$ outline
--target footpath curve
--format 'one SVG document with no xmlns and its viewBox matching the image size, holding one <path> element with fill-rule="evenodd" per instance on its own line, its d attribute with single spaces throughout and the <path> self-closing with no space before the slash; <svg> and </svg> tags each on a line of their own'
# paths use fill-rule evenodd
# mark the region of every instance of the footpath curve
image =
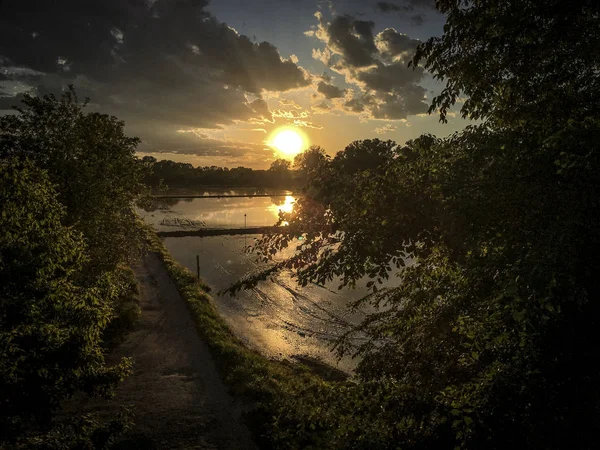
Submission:
<svg viewBox="0 0 600 450">
<path fill-rule="evenodd" d="M 127 434 L 121 448 L 129 448 L 124 442 L 133 444 L 135 448 L 154 449 L 255 449 L 248 430 L 242 422 L 240 412 L 220 379 L 208 348 L 198 335 L 187 307 L 157 255 L 150 252 L 135 271 L 140 287 L 140 304 L 142 315 L 135 329 L 115 351 L 112 357 L 132 357 L 134 361 L 133 374 L 118 387 L 116 401 L 132 405 L 135 416 L 135 426 Z"/>
</svg>

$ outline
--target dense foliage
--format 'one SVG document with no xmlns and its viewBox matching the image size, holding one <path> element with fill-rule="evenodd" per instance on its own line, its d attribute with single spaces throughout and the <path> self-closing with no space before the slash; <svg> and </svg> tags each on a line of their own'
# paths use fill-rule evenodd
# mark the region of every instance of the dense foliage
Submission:
<svg viewBox="0 0 600 450">
<path fill-rule="evenodd" d="M 137 286 L 132 272 L 127 266 L 141 251 L 144 236 L 134 211 L 134 201 L 144 189 L 140 183 L 144 169 L 134 155 L 137 139 L 124 136 L 123 123 L 112 117 L 96 113 L 85 113 L 71 87 L 58 99 L 53 96 L 37 98 L 25 96 L 23 107 L 14 114 L 0 117 L 0 203 L 2 210 L 0 221 L 0 354 L 0 444 L 28 448 L 102 448 L 125 423 L 120 419 L 104 423 L 90 416 L 62 417 L 58 410 L 76 393 L 112 395 L 114 385 L 129 372 L 129 362 L 125 360 L 112 368 L 104 364 L 105 349 L 140 315 L 136 297 Z"/>
<path fill-rule="evenodd" d="M 129 361 L 125 360 L 112 367 L 105 366 L 101 334 L 113 316 L 112 303 L 118 293 L 106 288 L 110 280 L 105 276 L 93 287 L 79 286 L 77 279 L 87 256 L 84 242 L 80 233 L 62 223 L 65 212 L 46 173 L 30 163 L 12 160 L 0 162 L 0 203 L 2 207 L 0 242 L 0 401 L 0 448 L 5 444 L 26 448 L 70 448 L 76 434 L 83 443 L 82 429 L 90 431 L 90 441 L 100 446 L 107 435 L 88 419 L 82 420 L 79 429 L 73 423 L 57 425 L 55 416 L 63 400 L 78 391 L 110 395 L 112 387 L 129 372 Z"/>
<path fill-rule="evenodd" d="M 562 122 L 571 118 L 579 120 L 586 116 L 591 116 L 598 107 L 600 80 L 598 70 L 600 31 L 598 24 L 600 17 L 599 7 L 595 0 L 549 0 L 542 2 L 535 0 L 488 0 L 481 2 L 470 0 L 436 0 L 436 6 L 446 17 L 443 36 L 432 38 L 418 48 L 413 64 L 424 62 L 424 66 L 438 79 L 446 82 L 444 91 L 432 101 L 430 113 L 439 108 L 443 120 L 448 110 L 462 95 L 466 98 L 460 112 L 466 117 L 490 120 L 498 127 L 505 123 L 512 126 L 525 125 L 560 127 Z"/>
<path fill-rule="evenodd" d="M 432 111 L 440 110 L 442 120 L 459 96 L 467 96 L 461 113 L 482 122 L 442 140 L 426 134 L 401 146 L 377 140 L 354 142 L 330 160 L 323 157 L 307 178 L 306 196 L 298 200 L 295 210 L 280 217 L 290 225 L 282 232 L 264 237 L 255 249 L 266 262 L 279 249 L 296 245 L 296 256 L 267 268 L 262 277 L 286 267 L 294 269 L 301 283 L 339 280 L 341 287 L 366 282 L 373 293 L 353 306 L 371 305 L 376 310 L 336 345 L 340 354 L 351 352 L 360 358 L 357 385 L 316 386 L 290 399 L 279 415 L 281 446 L 293 448 L 507 448 L 515 446 L 539 449 L 594 448 L 600 421 L 600 376 L 595 362 L 600 355 L 594 337 L 599 315 L 598 288 L 600 237 L 597 221 L 600 216 L 599 104 L 600 49 L 599 5 L 591 0 L 570 2 L 438 0 L 438 8 L 448 16 L 443 37 L 430 39 L 419 48 L 413 64 L 423 62 L 433 75 L 447 83 L 444 92 L 433 100 Z M 258 281 L 256 276 L 233 287 L 233 291 Z"/>
<path fill-rule="evenodd" d="M 114 269 L 120 262 L 135 255 L 140 236 L 136 224 L 133 201 L 142 191 L 141 180 L 145 170 L 134 155 L 139 139 L 127 137 L 124 132 L 124 123 L 111 116 L 97 113 L 85 113 L 72 87 L 58 99 L 51 95 L 42 97 L 24 96 L 23 107 L 17 108 L 18 113 L 0 117 L 0 159 L 11 157 L 31 159 L 39 167 L 47 171 L 59 194 L 59 200 L 66 208 L 65 223 L 83 233 L 90 257 L 87 267 L 88 271 L 95 274 Z"/>
</svg>

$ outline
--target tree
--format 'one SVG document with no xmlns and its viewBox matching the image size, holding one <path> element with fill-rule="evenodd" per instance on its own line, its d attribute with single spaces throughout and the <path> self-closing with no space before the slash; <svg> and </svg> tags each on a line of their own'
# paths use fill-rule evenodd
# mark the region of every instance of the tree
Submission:
<svg viewBox="0 0 600 450">
<path fill-rule="evenodd" d="M 287 186 L 291 185 L 291 170 L 290 172 L 291 163 L 289 160 L 283 159 L 277 159 L 272 162 L 268 171 L 272 177 L 272 181 L 273 185 L 278 187 L 283 186 Z"/>
<path fill-rule="evenodd" d="M 114 385 L 128 373 L 131 362 L 124 360 L 111 368 L 105 365 L 101 335 L 112 316 L 111 298 L 102 294 L 106 292 L 103 279 L 94 287 L 81 287 L 76 282 L 79 272 L 86 261 L 85 244 L 80 233 L 62 224 L 65 214 L 47 174 L 29 162 L 11 159 L 0 162 L 0 202 L 2 209 L 0 222 L 0 337 L 0 447 L 45 448 L 73 448 L 68 443 L 88 441 L 100 446 L 107 437 L 105 432 L 94 427 L 87 418 L 72 420 L 70 424 L 60 423 L 55 416 L 63 401 L 79 391 L 110 396 Z M 85 427 L 77 430 L 76 421 Z"/>
<path fill-rule="evenodd" d="M 72 86 L 58 99 L 51 94 L 40 98 L 24 95 L 23 108 L 17 108 L 17 114 L 0 117 L 0 160 L 14 157 L 31 159 L 38 167 L 45 169 L 58 192 L 59 200 L 66 208 L 65 223 L 83 233 L 90 258 L 86 264 L 88 274 L 99 274 L 112 269 L 123 260 L 136 255 L 141 239 L 134 212 L 134 201 L 144 190 L 141 184 L 144 169 L 134 155 L 139 139 L 125 136 L 124 123 L 111 116 L 97 113 L 84 113 L 85 102 L 80 104 Z"/>
<path fill-rule="evenodd" d="M 257 188 L 266 187 L 289 188 L 293 187 L 292 175 L 289 170 L 289 161 L 281 159 L 273 162 L 270 170 L 255 170 L 241 166 L 232 169 L 214 166 L 208 167 L 194 167 L 190 164 L 178 163 L 166 160 L 156 161 L 151 157 L 145 156 L 141 161 L 142 166 L 147 169 L 145 175 L 145 181 L 151 186 L 159 189 L 166 184 L 170 187 L 181 187 L 202 189 L 207 186 L 222 186 L 228 188 L 242 186 Z"/>
<path fill-rule="evenodd" d="M 157 163 L 157 159 L 151 156 L 145 156 L 141 158 L 141 163 L 147 166 L 151 167 L 155 164 Z"/>
<path fill-rule="evenodd" d="M 332 164 L 339 171 L 350 175 L 354 173 L 371 169 L 375 169 L 384 164 L 390 159 L 394 157 L 394 149 L 397 144 L 391 140 L 383 141 L 376 139 L 368 140 L 355 141 L 350 144 L 342 151 L 337 153 L 333 159 Z"/>
<path fill-rule="evenodd" d="M 534 0 L 491 0 L 482 5 L 472 1 L 454 0 L 440 0 L 435 3 L 442 14 L 447 15 L 443 36 L 430 39 L 419 47 L 412 64 L 424 63 L 425 68 L 431 71 L 435 78 L 446 81 L 445 89 L 432 102 L 430 112 L 440 109 L 440 118 L 445 120 L 447 110 L 462 96 L 467 98 L 460 110 L 464 116 L 478 119 L 493 118 L 498 124 L 507 123 L 514 125 L 525 119 L 530 126 L 537 116 L 537 123 L 561 121 L 591 116 L 599 110 L 600 75 L 598 69 L 600 34 L 597 24 L 600 19 L 600 11 L 596 0 L 576 0 L 572 1 L 552 0 L 541 2 Z"/>
<path fill-rule="evenodd" d="M 303 187 L 307 186 L 310 180 L 318 174 L 320 168 L 323 167 L 329 158 L 326 152 L 321 146 L 313 145 L 303 152 L 302 152 L 295 156 L 293 164 L 293 167 L 297 174 L 297 178 L 298 184 Z"/>
<path fill-rule="evenodd" d="M 317 145 L 313 145 L 306 150 L 302 152 L 295 156 L 293 164 L 293 168 L 298 171 L 307 173 L 317 168 L 321 164 L 329 158 L 325 150 L 321 147 Z"/>
<path fill-rule="evenodd" d="M 281 159 L 277 159 L 271 163 L 269 170 L 275 172 L 280 172 L 278 173 L 290 171 L 289 170 L 291 166 L 291 162 L 289 160 L 283 159 L 279 158 Z"/>
<path fill-rule="evenodd" d="M 376 310 L 336 345 L 338 353 L 360 355 L 357 385 L 337 387 L 322 386 L 297 396 L 281 409 L 282 439 L 307 439 L 320 448 L 507 448 L 518 445 L 537 449 L 594 448 L 599 419 L 600 379 L 595 363 L 600 354 L 594 343 L 599 314 L 597 274 L 600 234 L 596 223 L 600 213 L 600 164 L 598 102 L 599 94 L 598 5 L 591 1 L 564 2 L 438 0 L 437 5 L 448 17 L 443 37 L 431 39 L 419 47 L 413 64 L 422 62 L 438 78 L 446 81 L 446 89 L 432 101 L 431 112 L 440 110 L 441 120 L 460 95 L 466 96 L 463 115 L 484 121 L 442 140 L 426 134 L 400 147 L 369 141 L 357 142 L 339 154 L 309 185 L 307 197 L 298 201 L 293 212 L 282 217 L 290 226 L 262 238 L 255 249 L 260 257 L 272 264 L 261 276 L 291 267 L 302 284 L 340 279 L 343 287 L 365 282 L 373 293 L 353 306 L 368 304 Z M 272 254 L 290 245 L 296 245 L 296 255 L 274 264 Z M 259 276 L 238 283 L 232 290 L 255 283 Z M 286 430 L 314 430 L 315 437 L 304 435 Z M 326 414 L 319 412 L 323 403 L 331 405 Z M 362 155 L 380 155 L 373 163 Z M 391 288 L 381 286 L 392 278 Z"/>
</svg>

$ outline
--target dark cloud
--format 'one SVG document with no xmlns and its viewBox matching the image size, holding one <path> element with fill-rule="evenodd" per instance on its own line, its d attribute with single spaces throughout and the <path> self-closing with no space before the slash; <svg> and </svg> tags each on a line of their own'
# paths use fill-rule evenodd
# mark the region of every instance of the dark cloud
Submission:
<svg viewBox="0 0 600 450">
<path fill-rule="evenodd" d="M 425 15 L 423 12 L 435 10 L 435 0 L 402 0 L 404 1 L 392 2 L 378 2 L 375 6 L 375 10 L 382 13 L 398 13 L 404 15 L 412 13 L 409 19 L 410 23 L 415 26 L 421 26 L 425 20 Z M 424 11 L 415 14 L 415 10 Z"/>
<path fill-rule="evenodd" d="M 395 2 L 377 2 L 375 6 L 375 10 L 383 13 L 406 12 L 411 12 L 415 10 L 415 8 L 428 9 L 432 10 L 435 9 L 435 0 L 400 0 Z"/>
<path fill-rule="evenodd" d="M 388 28 L 377 34 L 377 42 L 379 49 L 379 55 L 381 59 L 388 60 L 397 59 L 407 64 L 412 57 L 417 47 L 421 42 L 420 40 L 411 38 L 405 34 L 400 33 L 392 28 Z"/>
<path fill-rule="evenodd" d="M 423 78 L 423 69 L 414 70 L 401 63 L 387 65 L 380 62 L 376 67 L 356 74 L 356 79 L 364 84 L 368 90 L 380 92 L 388 92 L 408 86 L 416 85 Z"/>
<path fill-rule="evenodd" d="M 400 5 L 395 3 L 387 2 L 378 2 L 375 6 L 375 10 L 383 13 L 398 12 L 407 12 L 415 9 L 409 5 Z"/>
<path fill-rule="evenodd" d="M 378 119 L 385 119 L 392 120 L 405 119 L 410 115 L 427 112 L 428 104 L 423 100 L 426 90 L 420 86 L 416 85 L 407 85 L 400 89 L 385 93 L 379 93 L 376 97 L 376 104 L 369 107 L 373 118 Z"/>
<path fill-rule="evenodd" d="M 271 117 L 265 102 L 260 98 L 263 91 L 284 91 L 310 85 L 310 75 L 291 59 L 283 59 L 273 45 L 267 42 L 255 43 L 206 12 L 207 0 L 56 0 L 5 0 L 0 3 L 0 70 L 7 81 L 27 83 L 34 93 L 58 92 L 68 84 L 74 83 L 81 97 L 89 96 L 93 102 L 91 106 L 117 115 L 132 124 L 152 123 L 168 131 L 178 127 L 196 127 L 217 128 L 236 120 L 248 120 L 254 117 Z M 145 127 L 132 130 L 144 138 Z M 247 92 L 259 98 L 248 103 Z M 3 97 L 0 101 L 4 106 L 10 101 Z"/>
<path fill-rule="evenodd" d="M 352 99 L 343 105 L 350 111 L 357 112 L 368 111 L 373 119 L 386 119 L 391 120 L 406 119 L 409 115 L 425 113 L 428 107 L 426 100 L 427 90 L 417 83 L 424 77 L 422 69 L 414 70 L 407 68 L 405 64 L 399 63 L 388 65 L 379 63 L 376 67 L 357 74 L 356 79 L 363 84 L 366 94 L 359 99 Z"/>
<path fill-rule="evenodd" d="M 391 28 L 385 29 L 377 34 L 373 33 L 373 23 L 355 20 L 350 16 L 335 16 L 328 21 L 321 12 L 315 14 L 319 24 L 306 34 L 316 37 L 325 44 L 325 48 L 312 50 L 314 57 L 320 60 L 332 70 L 344 75 L 346 83 L 357 85 L 353 95 L 341 105 L 345 110 L 372 118 L 393 120 L 404 119 L 409 115 L 422 113 L 427 110 L 426 91 L 420 84 L 424 76 L 423 67 L 409 68 L 408 64 L 421 41 L 414 39 Z M 319 82 L 317 90 L 328 98 L 346 97 L 347 92 L 330 83 L 331 78 Z M 363 63 L 357 65 L 357 56 L 364 55 Z"/>
<path fill-rule="evenodd" d="M 364 112 L 366 107 L 372 103 L 368 98 L 358 99 L 359 98 L 354 98 L 349 100 L 344 103 L 344 108 L 348 110 L 356 113 L 360 113 Z"/>
<path fill-rule="evenodd" d="M 318 110 L 322 110 L 322 111 L 331 109 L 331 105 L 325 101 L 322 102 L 313 106 L 313 108 Z"/>
<path fill-rule="evenodd" d="M 346 101 L 343 106 L 347 110 L 361 115 L 363 119 L 400 120 L 406 119 L 408 115 L 418 112 L 424 112 L 423 105 L 421 104 L 423 93 L 421 86 L 408 86 L 398 90 L 387 92 L 382 92 L 368 93 Z"/>
<path fill-rule="evenodd" d="M 267 118 L 271 118 L 271 114 L 269 110 L 267 102 L 264 100 L 259 98 L 254 100 L 249 104 L 249 105 L 253 111 L 259 115 L 260 117 Z"/>
<path fill-rule="evenodd" d="M 210 15 L 204 8 L 208 2 L 203 0 L 157 0 L 150 5 L 144 0 L 63 0 L 52 2 L 36 0 L 9 0 L 2 3 L 0 19 L 0 53 L 15 65 L 28 67 L 46 73 L 68 73 L 73 76 L 83 74 L 99 81 L 120 81 L 142 77 L 161 86 L 176 84 L 187 86 L 196 82 L 187 69 L 197 69 L 210 75 L 212 79 L 255 93 L 265 90 L 285 90 L 309 84 L 304 72 L 290 60 L 282 61 L 276 48 L 268 42 L 255 43 Z"/>
<path fill-rule="evenodd" d="M 317 88 L 318 92 L 324 95 L 328 99 L 339 98 L 344 96 L 345 91 L 336 86 L 332 84 L 327 83 L 323 81 L 320 81 Z"/>
<path fill-rule="evenodd" d="M 341 55 L 347 64 L 356 67 L 365 67 L 371 65 L 375 62 L 374 55 L 377 51 L 373 33 L 374 23 L 370 21 L 355 20 L 350 16 L 334 16 L 330 22 L 327 22 L 319 11 L 316 15 L 319 21 L 319 29 L 315 32 L 310 33 L 327 43 L 328 48 L 335 53 Z"/>
</svg>

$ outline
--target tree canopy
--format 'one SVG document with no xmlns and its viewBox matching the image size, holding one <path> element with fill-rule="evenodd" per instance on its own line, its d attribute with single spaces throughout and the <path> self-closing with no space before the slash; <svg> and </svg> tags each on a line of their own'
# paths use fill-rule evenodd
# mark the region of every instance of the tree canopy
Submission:
<svg viewBox="0 0 600 450">
<path fill-rule="evenodd" d="M 446 81 L 446 89 L 432 101 L 431 109 L 444 120 L 452 105 L 463 97 L 462 115 L 482 122 L 444 139 L 426 134 L 403 145 L 375 140 L 354 142 L 331 160 L 322 159 L 293 211 L 280 216 L 290 225 L 262 238 L 253 250 L 270 265 L 262 274 L 239 282 L 231 291 L 249 286 L 283 268 L 292 268 L 301 284 L 338 280 L 343 288 L 365 283 L 373 292 L 353 306 L 369 305 L 376 310 L 335 345 L 338 353 L 359 356 L 358 384 L 340 387 L 322 387 L 295 398 L 279 417 L 286 429 L 315 430 L 314 436 L 285 430 L 281 440 L 296 439 L 319 448 L 506 448 L 516 445 L 542 449 L 593 448 L 600 418 L 598 410 L 600 378 L 594 362 L 600 354 L 593 343 L 599 312 L 597 287 L 600 203 L 599 119 L 597 114 L 599 89 L 598 2 L 442 1 L 435 2 L 448 19 L 442 36 L 421 44 L 412 64 L 423 64 L 436 78 Z M 272 254 L 291 245 L 297 254 L 276 264 Z M 321 408 L 322 403 L 332 405 L 326 413 Z"/>
<path fill-rule="evenodd" d="M 60 98 L 50 95 L 39 97 L 25 95 L 22 107 L 17 108 L 17 114 L 0 116 L 0 160 L 12 157 L 31 160 L 39 167 L 47 171 L 51 181 L 56 187 L 60 202 L 66 207 L 65 224 L 72 225 L 83 234 L 90 257 L 88 267 L 96 273 L 113 269 L 121 260 L 134 254 L 139 240 L 132 203 L 142 192 L 143 167 L 134 155 L 139 140 L 125 135 L 123 122 L 106 114 L 84 112 L 85 102 L 80 104 L 74 90 L 71 86 Z"/>
<path fill-rule="evenodd" d="M 141 181 L 145 168 L 134 155 L 138 139 L 125 136 L 123 122 L 104 114 L 84 112 L 85 102 L 80 104 L 71 86 L 59 99 L 51 95 L 38 98 L 27 95 L 15 114 L 0 117 L 0 202 L 2 206 L 0 244 L 0 420 L 2 445 L 19 448 L 103 448 L 127 422 L 120 419 L 105 421 L 86 415 L 66 418 L 57 414 L 66 400 L 76 393 L 112 395 L 113 386 L 129 372 L 129 362 L 125 360 L 110 368 L 103 361 L 108 340 L 134 321 L 139 310 L 135 297 L 137 289 L 133 274 L 124 267 L 135 259 L 144 245 L 143 232 L 134 211 L 134 202 L 144 190 Z"/>
<path fill-rule="evenodd" d="M 556 125 L 570 118 L 579 120 L 598 111 L 600 84 L 600 75 L 598 64 L 600 57 L 600 11 L 596 0 L 550 0 L 541 2 L 536 0 L 491 0 L 483 2 L 468 0 L 436 0 L 437 9 L 447 16 L 443 36 L 432 38 L 419 47 L 412 63 L 416 65 L 422 62 L 435 78 L 446 82 L 445 89 L 433 100 L 430 112 L 440 109 L 440 116 L 443 121 L 448 110 L 458 99 L 465 100 L 460 109 L 463 115 L 469 118 L 494 120 L 496 124 L 527 125 L 546 123 Z"/>
<path fill-rule="evenodd" d="M 116 383 L 128 373 L 130 364 L 126 359 L 112 367 L 105 365 L 101 334 L 112 318 L 111 298 L 105 286 L 108 280 L 101 280 L 97 286 L 85 287 L 78 284 L 79 273 L 87 259 L 84 241 L 80 233 L 62 223 L 66 212 L 46 173 L 29 162 L 9 160 L 0 162 L 0 202 L 2 206 L 0 242 L 0 381 L 0 447 L 6 445 L 29 448 L 60 442 L 70 448 L 67 443 L 73 437 L 57 425 L 56 415 L 62 401 L 79 391 L 109 395 Z M 100 445 L 100 435 L 91 438 Z"/>
</svg>

